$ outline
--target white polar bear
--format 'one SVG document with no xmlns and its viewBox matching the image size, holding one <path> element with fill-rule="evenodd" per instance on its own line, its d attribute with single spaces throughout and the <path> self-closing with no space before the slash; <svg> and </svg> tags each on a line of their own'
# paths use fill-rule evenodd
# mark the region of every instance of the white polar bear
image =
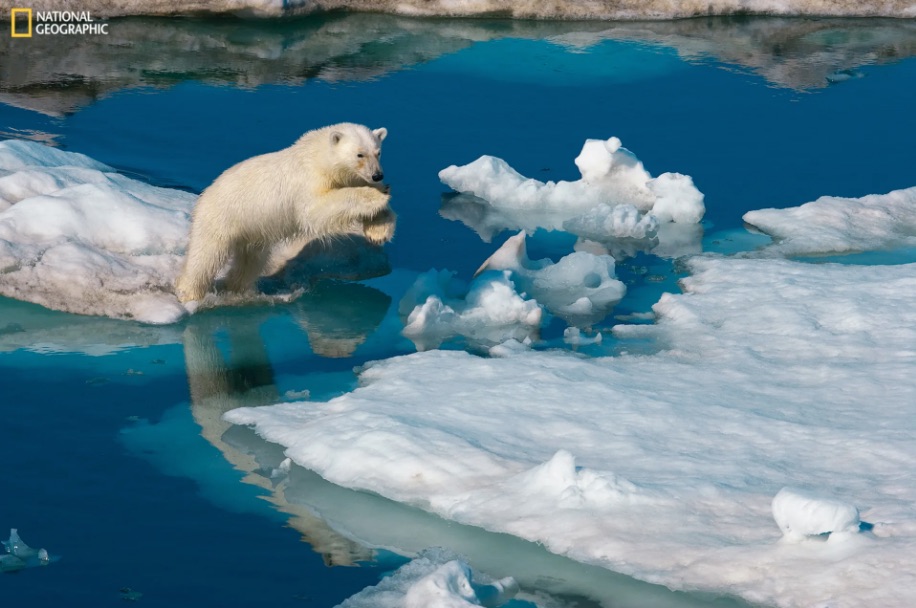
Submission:
<svg viewBox="0 0 916 608">
<path fill-rule="evenodd" d="M 387 134 L 386 128 L 372 130 L 362 125 L 343 123 L 307 132 L 288 148 L 248 159 L 226 170 L 200 196 L 194 209 L 189 243 L 182 272 L 176 283 L 176 293 L 182 302 L 200 301 L 212 287 L 215 277 L 231 259 L 231 267 L 226 277 L 226 288 L 240 293 L 249 289 L 259 277 L 274 274 L 309 241 L 360 232 L 372 243 L 379 245 L 390 240 L 394 235 L 395 217 L 389 206 L 389 188 L 381 183 L 384 176 L 379 160 L 382 142 Z"/>
</svg>

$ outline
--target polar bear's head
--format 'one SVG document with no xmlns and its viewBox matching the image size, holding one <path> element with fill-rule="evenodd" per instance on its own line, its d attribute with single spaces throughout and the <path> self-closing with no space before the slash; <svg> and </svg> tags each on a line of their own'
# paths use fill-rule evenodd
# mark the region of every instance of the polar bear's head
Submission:
<svg viewBox="0 0 916 608">
<path fill-rule="evenodd" d="M 328 136 L 332 151 L 332 157 L 337 170 L 342 173 L 349 173 L 348 177 L 355 177 L 360 181 L 370 184 L 381 182 L 385 176 L 380 163 L 381 143 L 387 135 L 387 129 L 381 128 L 373 130 L 361 125 L 345 123 L 330 128 Z"/>
</svg>

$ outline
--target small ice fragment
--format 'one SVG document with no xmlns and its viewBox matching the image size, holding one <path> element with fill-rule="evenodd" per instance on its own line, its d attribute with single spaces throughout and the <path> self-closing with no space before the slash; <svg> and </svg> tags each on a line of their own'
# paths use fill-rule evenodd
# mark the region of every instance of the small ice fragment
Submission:
<svg viewBox="0 0 916 608">
<path fill-rule="evenodd" d="M 602 334 L 597 331 L 593 337 L 585 336 L 577 327 L 567 327 L 564 331 L 563 338 L 565 343 L 575 346 L 580 346 L 592 344 L 600 344 L 602 341 Z"/>
<path fill-rule="evenodd" d="M 478 601 L 482 607 L 496 607 L 501 606 L 513 598 L 519 591 L 519 585 L 513 577 L 506 577 L 487 585 L 474 585 Z"/>
<path fill-rule="evenodd" d="M 802 490 L 791 488 L 784 488 L 773 498 L 772 509 L 774 518 L 788 540 L 801 540 L 807 537 L 846 532 L 855 532 L 859 530 L 860 522 L 858 509 L 853 505 L 833 499 L 821 497 Z"/>
<path fill-rule="evenodd" d="M 291 467 L 292 462 L 290 458 L 286 458 L 274 469 L 271 471 L 270 475 L 271 479 L 277 479 L 288 475 Z"/>
<path fill-rule="evenodd" d="M 50 560 L 49 555 L 46 549 L 43 548 L 38 550 L 38 558 L 41 565 L 48 565 Z"/>
<path fill-rule="evenodd" d="M 3 543 L 6 548 L 7 552 L 14 556 L 24 560 L 38 556 L 38 551 L 33 549 L 23 542 L 18 533 L 17 529 L 13 528 L 10 532 L 10 537 L 8 541 L 3 541 Z"/>
<path fill-rule="evenodd" d="M 26 567 L 26 562 L 16 556 L 7 554 L 0 556 L 0 572 L 14 572 Z"/>
<path fill-rule="evenodd" d="M 298 401 L 302 401 L 310 399 L 310 391 L 306 389 L 299 391 L 291 390 L 286 391 L 283 396 L 287 399 Z"/>
</svg>

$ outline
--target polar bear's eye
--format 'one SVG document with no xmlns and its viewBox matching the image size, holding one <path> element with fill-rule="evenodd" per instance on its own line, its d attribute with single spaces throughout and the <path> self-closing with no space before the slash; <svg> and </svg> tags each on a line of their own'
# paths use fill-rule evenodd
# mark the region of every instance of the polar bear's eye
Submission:
<svg viewBox="0 0 916 608">
<path fill-rule="evenodd" d="M 357 156 L 359 158 L 364 158 L 364 154 L 360 153 L 358 153 Z"/>
</svg>

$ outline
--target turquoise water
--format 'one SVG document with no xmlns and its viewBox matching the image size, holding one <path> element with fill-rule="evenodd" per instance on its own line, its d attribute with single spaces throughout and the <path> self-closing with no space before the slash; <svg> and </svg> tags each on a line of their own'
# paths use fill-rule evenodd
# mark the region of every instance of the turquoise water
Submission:
<svg viewBox="0 0 916 608">
<path fill-rule="evenodd" d="M 156 184 L 199 192 L 228 166 L 249 156 L 285 147 L 306 130 L 344 120 L 389 128 L 383 161 L 399 220 L 397 238 L 385 248 L 392 273 L 357 284 L 324 281 L 294 305 L 211 310 L 175 327 L 159 328 L 55 313 L 30 305 L 0 299 L 0 407 L 2 412 L 0 529 L 17 527 L 24 540 L 57 558 L 50 566 L 0 577 L 5 601 L 35 605 L 106 605 L 124 600 L 123 588 L 142 593 L 144 605 L 333 606 L 404 561 L 391 550 L 407 553 L 435 543 L 453 544 L 497 575 L 519 575 L 519 562 L 535 573 L 561 571 L 578 583 L 551 591 L 583 606 L 627 597 L 625 605 L 709 605 L 711 598 L 680 596 L 556 558 L 533 545 L 452 526 L 379 499 L 335 488 L 294 467 L 288 482 L 275 473 L 283 454 L 218 418 L 228 408 L 304 398 L 322 401 L 355 387 L 355 366 L 414 350 L 400 332 L 397 302 L 419 271 L 447 267 L 467 279 L 510 233 L 485 241 L 469 228 L 438 213 L 448 189 L 437 180 L 438 170 L 488 154 L 504 158 L 521 173 L 543 179 L 577 179 L 574 159 L 586 138 L 620 137 L 654 175 L 668 170 L 689 174 L 706 197 L 704 249 L 731 251 L 757 246 L 740 228 L 746 210 L 797 205 L 822 195 L 861 196 L 913 185 L 915 61 L 902 56 L 882 66 L 853 61 L 830 35 L 815 50 L 837 59 L 825 67 L 812 58 L 813 81 L 773 80 L 764 48 L 747 64 L 729 60 L 729 43 L 754 22 L 715 22 L 708 46 L 723 53 L 689 54 L 667 30 L 641 40 L 629 35 L 601 39 L 596 23 L 578 26 L 595 40 L 583 46 L 574 24 L 420 21 L 380 18 L 382 32 L 359 33 L 368 22 L 362 17 L 350 28 L 346 19 L 291 21 L 277 25 L 228 21 L 139 22 L 145 32 L 165 32 L 138 43 L 127 69 L 117 54 L 86 47 L 85 75 L 62 74 L 60 65 L 36 63 L 29 76 L 4 75 L 0 122 L 3 134 L 51 141 Z M 671 261 L 640 253 L 617 267 L 630 292 L 614 314 L 645 312 L 664 290 L 676 290 L 677 268 Z M 169 53 L 175 38 L 213 36 L 237 54 L 202 50 L 199 65 Z M 529 256 L 557 258 L 568 251 L 573 239 L 540 231 L 529 242 Z M 413 528 L 419 546 L 396 546 L 383 529 Z M 543 335 L 554 346 L 565 324 L 554 320 Z M 339 531 L 346 529 L 377 547 L 369 550 Z M 873 259 L 882 263 L 907 259 L 888 253 Z M 506 555 L 501 564 L 484 561 L 486 554 Z M 328 25 L 340 26 L 337 36 L 322 35 Z M 112 22 L 126 31 L 138 21 Z M 585 348 L 592 355 L 614 347 Z"/>
</svg>

